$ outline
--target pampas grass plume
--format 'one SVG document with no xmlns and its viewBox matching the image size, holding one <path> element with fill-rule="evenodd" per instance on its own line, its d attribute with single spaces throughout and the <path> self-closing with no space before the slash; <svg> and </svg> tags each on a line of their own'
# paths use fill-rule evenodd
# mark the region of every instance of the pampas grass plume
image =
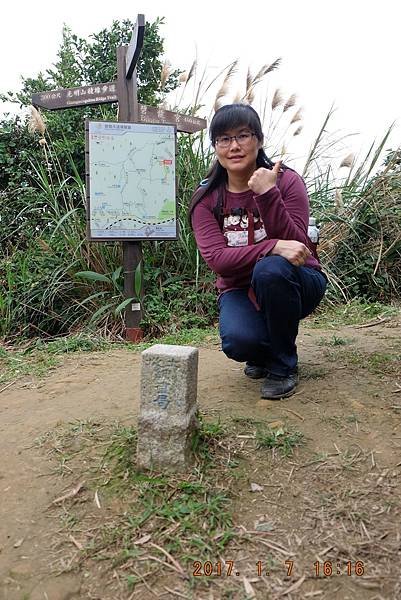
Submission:
<svg viewBox="0 0 401 600">
<path fill-rule="evenodd" d="M 285 112 L 290 108 L 294 106 L 296 102 L 296 95 L 294 94 L 292 94 L 288 99 L 284 105 L 283 110 L 283 112 Z"/>
<path fill-rule="evenodd" d="M 31 106 L 31 113 L 29 122 L 28 127 L 30 133 L 34 133 L 37 132 L 44 136 L 46 130 L 46 126 L 43 118 L 40 112 L 33 106 Z"/>
<path fill-rule="evenodd" d="M 342 161 L 340 165 L 340 168 L 344 167 L 349 168 L 351 168 L 354 162 L 355 158 L 354 154 L 352 153 L 351 153 L 345 157 Z"/>
<path fill-rule="evenodd" d="M 235 60 L 230 66 L 219 90 L 217 93 L 214 104 L 214 111 L 217 111 L 222 105 L 222 98 L 227 95 L 229 88 L 230 81 L 232 77 L 237 71 L 238 60 Z"/>
<path fill-rule="evenodd" d="M 241 101 L 242 95 L 240 91 L 238 90 L 233 99 L 233 103 L 239 103 Z"/>
<path fill-rule="evenodd" d="M 255 92 L 253 86 L 251 86 L 247 91 L 244 99 L 245 103 L 247 103 L 252 104 L 255 98 Z"/>
<path fill-rule="evenodd" d="M 339 212 L 344 208 L 343 198 L 342 197 L 342 193 L 340 189 L 336 189 L 335 198 L 334 203 L 336 211 Z"/>
<path fill-rule="evenodd" d="M 300 108 L 294 115 L 289 123 L 292 124 L 296 122 L 301 120 L 302 118 L 302 109 Z"/>
<path fill-rule="evenodd" d="M 161 73 L 160 86 L 163 90 L 165 86 L 169 76 L 171 72 L 171 64 L 170 62 L 166 60 L 163 65 L 162 68 Z"/>
<path fill-rule="evenodd" d="M 271 106 L 273 110 L 281 104 L 283 103 L 283 99 L 281 93 L 282 92 L 278 89 L 276 89 L 276 90 L 273 97 Z"/>
<path fill-rule="evenodd" d="M 192 77 L 194 75 L 197 64 L 196 58 L 192 64 L 187 77 L 186 82 L 187 83 Z"/>
</svg>

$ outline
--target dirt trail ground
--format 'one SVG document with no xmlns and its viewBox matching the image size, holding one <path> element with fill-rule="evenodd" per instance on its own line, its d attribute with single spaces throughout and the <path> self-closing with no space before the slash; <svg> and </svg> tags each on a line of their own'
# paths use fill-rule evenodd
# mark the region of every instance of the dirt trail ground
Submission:
<svg viewBox="0 0 401 600">
<path fill-rule="evenodd" d="M 65 357 L 62 364 L 42 379 L 22 378 L 0 394 L 0 600 L 149 599 L 159 597 L 164 599 L 189 598 L 207 600 L 256 598 L 382 600 L 401 599 L 401 392 L 401 334 L 399 317 L 378 325 L 364 328 L 313 329 L 303 326 L 298 343 L 302 379 L 296 395 L 279 403 L 259 399 L 259 381 L 250 381 L 242 374 L 242 366 L 227 360 L 214 342 L 200 349 L 198 401 L 205 420 L 226 422 L 228 431 L 219 451 L 235 454 L 241 465 L 232 496 L 235 530 L 247 532 L 249 540 L 242 545 L 237 537 L 220 557 L 210 556 L 213 565 L 219 560 L 235 560 L 235 575 L 226 574 L 209 578 L 202 576 L 190 585 L 168 557 L 153 578 L 145 576 L 134 586 L 127 586 L 128 569 L 113 563 L 82 558 L 91 539 L 89 532 L 98 522 L 106 523 L 125 508 L 118 499 L 108 499 L 100 490 L 97 498 L 86 483 L 75 497 L 55 505 L 51 502 L 86 478 L 85 469 L 93 459 L 93 447 L 102 443 L 115 419 L 129 426 L 136 423 L 139 395 L 140 355 L 124 348 Z M 259 421 L 279 430 L 281 426 L 302 433 L 304 443 L 287 456 L 273 450 L 255 450 L 255 425 Z M 81 460 L 76 464 L 50 441 L 67 429 Z M 256 491 L 250 491 L 250 483 L 257 483 Z M 78 517 L 87 525 L 79 528 Z"/>
</svg>

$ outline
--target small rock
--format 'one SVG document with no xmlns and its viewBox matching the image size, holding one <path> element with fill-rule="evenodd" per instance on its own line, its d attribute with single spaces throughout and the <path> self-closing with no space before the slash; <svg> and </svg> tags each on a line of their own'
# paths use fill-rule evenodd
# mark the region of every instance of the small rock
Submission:
<svg viewBox="0 0 401 600">
<path fill-rule="evenodd" d="M 260 522 L 255 525 L 255 529 L 258 531 L 272 531 L 274 528 L 273 524 L 269 522 Z"/>
</svg>

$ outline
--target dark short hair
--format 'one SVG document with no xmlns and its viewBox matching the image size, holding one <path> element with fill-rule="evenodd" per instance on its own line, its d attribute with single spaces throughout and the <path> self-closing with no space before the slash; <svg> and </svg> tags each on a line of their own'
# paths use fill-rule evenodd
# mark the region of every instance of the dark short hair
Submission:
<svg viewBox="0 0 401 600">
<path fill-rule="evenodd" d="M 209 133 L 212 144 L 214 145 L 217 137 L 232 129 L 244 126 L 248 127 L 256 136 L 259 141 L 263 141 L 263 135 L 261 122 L 258 114 L 249 104 L 235 103 L 234 104 L 226 105 L 217 110 L 212 119 L 209 130 Z"/>
</svg>

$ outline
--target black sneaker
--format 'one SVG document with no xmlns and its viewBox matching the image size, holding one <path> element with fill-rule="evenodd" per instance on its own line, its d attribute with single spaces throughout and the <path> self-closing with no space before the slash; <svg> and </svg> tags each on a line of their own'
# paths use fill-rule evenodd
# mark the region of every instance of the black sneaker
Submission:
<svg viewBox="0 0 401 600">
<path fill-rule="evenodd" d="M 269 373 L 266 377 L 261 387 L 261 397 L 265 399 L 272 399 L 272 400 L 284 398 L 291 396 L 295 391 L 298 381 L 298 372 L 294 372 L 286 376 L 279 376 Z"/>
<path fill-rule="evenodd" d="M 262 366 L 256 365 L 254 365 L 250 363 L 246 363 L 244 370 L 245 375 L 250 378 L 254 379 L 258 379 L 263 378 L 267 376 L 268 372 L 267 368 Z"/>
</svg>

